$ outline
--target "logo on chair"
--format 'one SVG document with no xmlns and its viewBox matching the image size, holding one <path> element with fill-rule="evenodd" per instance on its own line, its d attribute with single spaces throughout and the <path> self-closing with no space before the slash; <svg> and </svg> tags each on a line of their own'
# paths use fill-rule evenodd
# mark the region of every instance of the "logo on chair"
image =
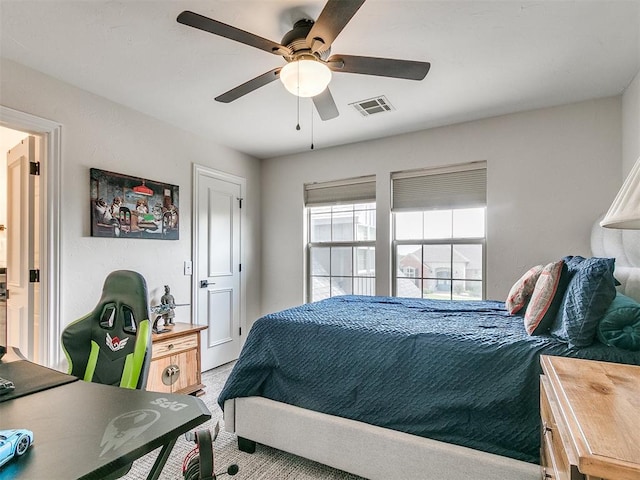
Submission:
<svg viewBox="0 0 640 480">
<path fill-rule="evenodd" d="M 108 332 L 106 335 L 106 343 L 109 348 L 113 351 L 115 352 L 125 348 L 126 345 L 129 339 L 130 338 L 119 339 L 117 336 L 112 338 Z"/>
</svg>

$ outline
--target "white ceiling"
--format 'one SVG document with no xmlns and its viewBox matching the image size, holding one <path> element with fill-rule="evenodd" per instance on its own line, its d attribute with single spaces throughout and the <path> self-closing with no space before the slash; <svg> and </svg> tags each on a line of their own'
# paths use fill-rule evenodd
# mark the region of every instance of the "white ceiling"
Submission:
<svg viewBox="0 0 640 480">
<path fill-rule="evenodd" d="M 330 87 L 341 115 L 324 123 L 316 115 L 312 122 L 315 149 L 519 111 L 621 94 L 640 68 L 640 1 L 471 1 L 367 0 L 332 45 L 332 53 L 431 61 L 431 70 L 423 82 L 341 73 L 334 74 Z M 176 23 L 176 16 L 183 10 L 190 10 L 278 42 L 298 18 L 317 18 L 325 1 L 297 0 L 221 0 L 129 1 L 0 0 L 0 55 L 157 118 L 261 159 L 308 150 L 311 142 L 311 100 L 301 99 L 300 131 L 296 131 L 297 101 L 277 80 L 227 105 L 214 101 L 214 97 L 285 62 L 281 57 Z M 384 94 L 397 110 L 364 118 L 349 103 Z"/>
</svg>

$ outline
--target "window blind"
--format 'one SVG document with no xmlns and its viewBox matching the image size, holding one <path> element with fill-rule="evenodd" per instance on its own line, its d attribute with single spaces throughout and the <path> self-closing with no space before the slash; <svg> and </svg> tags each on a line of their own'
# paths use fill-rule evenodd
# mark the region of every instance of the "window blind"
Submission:
<svg viewBox="0 0 640 480">
<path fill-rule="evenodd" d="M 475 162 L 470 164 L 459 165 L 430 169 L 425 169 L 392 173 L 392 211 L 402 211 L 465 208 L 479 207 L 486 206 L 486 162 Z"/>
<path fill-rule="evenodd" d="M 304 190 L 305 206 L 314 206 L 333 205 L 351 203 L 364 203 L 375 202 L 376 198 L 376 185 L 375 176 L 369 176 L 343 180 L 320 183 L 310 183 L 304 185 Z"/>
</svg>

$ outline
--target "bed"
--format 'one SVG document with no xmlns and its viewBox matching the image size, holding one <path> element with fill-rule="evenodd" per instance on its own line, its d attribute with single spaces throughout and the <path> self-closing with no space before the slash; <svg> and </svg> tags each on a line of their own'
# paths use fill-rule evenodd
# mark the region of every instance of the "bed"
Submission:
<svg viewBox="0 0 640 480">
<path fill-rule="evenodd" d="M 256 441 L 371 479 L 539 479 L 539 355 L 545 354 L 640 364 L 640 353 L 611 347 L 598 342 L 583 348 L 570 347 L 548 335 L 529 336 L 524 329 L 522 317 L 509 315 L 503 302 L 450 302 L 384 297 L 343 296 L 304 305 L 265 316 L 255 322 L 241 354 L 218 400 L 224 411 L 225 428 L 237 434 L 241 448 L 250 451 Z M 593 228 L 592 247 L 594 255 L 607 256 L 613 247 L 618 259 L 616 276 L 622 284 L 619 289 L 636 296 L 637 271 L 632 251 L 638 244 L 638 236 L 624 238 L 620 232 Z"/>
</svg>

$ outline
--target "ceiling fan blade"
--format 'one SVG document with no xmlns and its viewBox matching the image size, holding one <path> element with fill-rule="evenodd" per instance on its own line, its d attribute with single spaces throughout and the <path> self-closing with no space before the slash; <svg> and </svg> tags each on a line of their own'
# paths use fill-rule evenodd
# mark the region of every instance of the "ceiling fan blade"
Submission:
<svg viewBox="0 0 640 480">
<path fill-rule="evenodd" d="M 266 85 L 279 78 L 279 74 L 282 67 L 278 67 L 250 80 L 226 92 L 215 98 L 215 100 L 224 103 L 229 103 L 265 85 Z"/>
<path fill-rule="evenodd" d="M 337 117 L 339 114 L 337 107 L 328 86 L 324 91 L 317 95 L 312 98 L 315 107 L 320 117 L 324 121 L 329 120 Z"/>
<path fill-rule="evenodd" d="M 288 47 L 248 32 L 190 11 L 184 11 L 178 15 L 177 20 L 180 23 L 251 46 L 277 55 L 290 55 L 291 51 Z"/>
<path fill-rule="evenodd" d="M 381 58 L 344 55 L 333 55 L 327 60 L 328 65 L 332 71 L 337 72 L 354 73 L 397 78 L 415 80 L 420 80 L 424 79 L 430 68 L 430 63 L 426 62 Z"/>
<path fill-rule="evenodd" d="M 307 43 L 313 52 L 321 52 L 327 50 L 331 45 L 335 39 L 363 4 L 365 0 L 328 0 L 328 1 L 307 36 Z"/>
</svg>

